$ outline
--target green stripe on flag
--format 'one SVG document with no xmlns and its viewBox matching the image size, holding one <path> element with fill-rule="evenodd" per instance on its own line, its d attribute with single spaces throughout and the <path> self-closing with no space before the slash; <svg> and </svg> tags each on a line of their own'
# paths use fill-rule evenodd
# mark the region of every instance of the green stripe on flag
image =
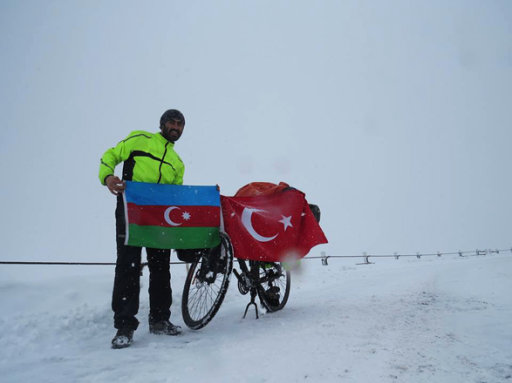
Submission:
<svg viewBox="0 0 512 383">
<path fill-rule="evenodd" d="M 134 224 L 130 224 L 129 227 L 128 241 L 127 245 L 132 246 L 166 249 L 183 249 L 212 248 L 220 244 L 219 227 L 174 227 L 148 226 L 141 226 Z"/>
</svg>

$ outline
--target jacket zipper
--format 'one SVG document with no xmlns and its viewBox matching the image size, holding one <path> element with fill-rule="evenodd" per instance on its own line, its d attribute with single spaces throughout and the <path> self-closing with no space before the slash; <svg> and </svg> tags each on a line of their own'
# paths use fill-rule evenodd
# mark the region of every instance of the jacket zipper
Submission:
<svg viewBox="0 0 512 383">
<path fill-rule="evenodd" d="M 168 141 L 165 145 L 165 148 L 164 153 L 161 160 L 160 159 L 159 172 L 159 178 L 157 182 L 158 183 L 160 183 L 162 176 L 162 171 L 161 171 L 163 163 L 164 162 L 167 151 L 168 146 L 169 142 Z"/>
</svg>

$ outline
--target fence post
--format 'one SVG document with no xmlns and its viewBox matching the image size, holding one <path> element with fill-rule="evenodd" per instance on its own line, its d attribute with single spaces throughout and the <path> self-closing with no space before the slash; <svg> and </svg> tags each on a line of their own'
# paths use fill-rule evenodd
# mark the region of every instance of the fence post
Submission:
<svg viewBox="0 0 512 383">
<path fill-rule="evenodd" d="M 373 263 L 369 261 L 369 259 L 370 255 L 367 255 L 367 252 L 363 252 L 363 256 L 364 260 L 363 263 L 358 263 L 358 265 L 364 265 L 373 264 Z"/>
<path fill-rule="evenodd" d="M 322 256 L 321 261 L 323 266 L 327 266 L 328 264 L 328 257 L 327 257 L 325 252 L 323 250 L 321 253 L 321 258 Z"/>
</svg>

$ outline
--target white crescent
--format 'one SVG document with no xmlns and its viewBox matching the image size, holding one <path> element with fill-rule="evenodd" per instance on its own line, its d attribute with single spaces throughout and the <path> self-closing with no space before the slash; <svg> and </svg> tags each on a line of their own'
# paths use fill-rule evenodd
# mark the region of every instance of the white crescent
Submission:
<svg viewBox="0 0 512 383">
<path fill-rule="evenodd" d="M 266 237 L 261 235 L 256 232 L 252 225 L 252 221 L 251 220 L 253 212 L 255 212 L 264 211 L 259 209 L 244 208 L 241 218 L 242 219 L 242 223 L 251 236 L 258 241 L 262 242 L 266 242 L 270 241 L 274 239 L 279 235 L 277 234 L 271 237 Z"/>
<path fill-rule="evenodd" d="M 172 226 L 179 226 L 183 223 L 177 223 L 173 221 L 170 219 L 170 215 L 171 211 L 175 209 L 179 209 L 179 207 L 175 206 L 171 206 L 166 209 L 164 214 L 164 218 L 167 223 Z"/>
</svg>

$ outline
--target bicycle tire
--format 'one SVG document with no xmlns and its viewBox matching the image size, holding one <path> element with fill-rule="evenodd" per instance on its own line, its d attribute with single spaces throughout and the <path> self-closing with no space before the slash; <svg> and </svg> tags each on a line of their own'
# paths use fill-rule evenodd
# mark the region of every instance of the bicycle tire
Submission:
<svg viewBox="0 0 512 383">
<path fill-rule="evenodd" d="M 184 286 L 182 298 L 182 316 L 185 323 L 189 328 L 196 330 L 203 328 L 211 321 L 218 311 L 225 297 L 229 284 L 229 279 L 233 266 L 233 252 L 231 243 L 227 235 L 221 233 L 220 255 L 226 255 L 226 262 L 221 272 L 215 272 L 210 269 L 203 270 L 202 267 L 208 267 L 208 263 L 204 256 L 203 256 L 191 264 Z M 205 278 L 200 275 L 207 275 L 211 272 L 215 275 Z M 214 278 L 209 280 L 204 280 L 208 278 Z"/>
<path fill-rule="evenodd" d="M 257 291 L 258 295 L 263 306 L 268 312 L 273 312 L 278 311 L 285 307 L 289 297 L 290 292 L 291 278 L 290 271 L 285 269 L 281 263 L 273 262 L 254 262 L 252 267 L 258 266 L 258 276 Z M 280 288 L 277 294 L 268 292 L 274 287 Z"/>
</svg>

